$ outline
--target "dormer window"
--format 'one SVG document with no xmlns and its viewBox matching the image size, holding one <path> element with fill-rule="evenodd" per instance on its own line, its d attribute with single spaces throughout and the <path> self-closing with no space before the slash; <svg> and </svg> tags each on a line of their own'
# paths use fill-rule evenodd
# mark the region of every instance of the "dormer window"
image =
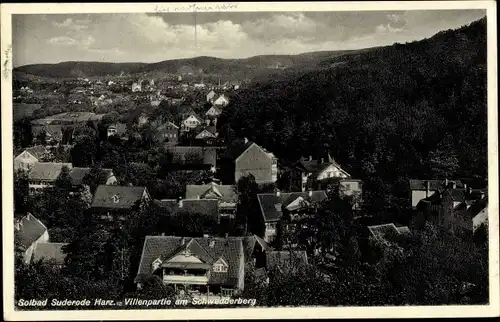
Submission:
<svg viewBox="0 0 500 322">
<path fill-rule="evenodd" d="M 119 197 L 118 195 L 113 195 L 112 197 L 113 203 L 119 203 L 120 198 Z"/>
<path fill-rule="evenodd" d="M 153 260 L 152 266 L 153 272 L 155 271 L 161 266 L 162 262 L 160 259 L 161 258 L 157 258 L 154 262 Z"/>
<path fill-rule="evenodd" d="M 216 272 L 224 272 L 224 273 L 228 271 L 228 264 L 221 258 L 218 259 L 213 265 L 213 271 Z"/>
</svg>

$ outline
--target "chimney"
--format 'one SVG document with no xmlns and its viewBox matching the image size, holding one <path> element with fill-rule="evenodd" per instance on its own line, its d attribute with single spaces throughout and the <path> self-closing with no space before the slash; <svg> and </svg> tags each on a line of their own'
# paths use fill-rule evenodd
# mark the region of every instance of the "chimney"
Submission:
<svg viewBox="0 0 500 322">
<path fill-rule="evenodd" d="M 280 191 L 278 188 L 276 191 L 276 196 L 279 197 L 280 197 Z"/>
<path fill-rule="evenodd" d="M 314 191 L 310 190 L 308 192 L 309 197 L 312 197 L 313 192 Z"/>
<path fill-rule="evenodd" d="M 161 236 L 165 236 L 165 233 L 163 232 L 162 231 Z"/>
<path fill-rule="evenodd" d="M 204 239 L 205 238 L 208 238 L 210 236 L 207 234 L 203 234 Z"/>
<path fill-rule="evenodd" d="M 426 198 L 429 197 L 430 193 L 430 181 L 427 180 L 426 183 Z"/>
<path fill-rule="evenodd" d="M 485 198 L 485 193 L 482 191 L 481 190 L 480 198 L 483 199 Z"/>
<path fill-rule="evenodd" d="M 181 246 L 185 244 L 185 237 L 182 237 L 181 240 Z"/>
<path fill-rule="evenodd" d="M 245 137 L 244 139 L 244 143 L 247 144 L 248 142 L 248 138 Z"/>
<path fill-rule="evenodd" d="M 464 184 L 464 190 L 467 194 L 468 191 L 467 186 L 467 184 Z"/>
<path fill-rule="evenodd" d="M 472 194 L 472 188 L 470 187 L 469 186 L 467 190 L 468 194 Z"/>
<path fill-rule="evenodd" d="M 28 221 L 31 220 L 31 214 L 29 213 L 27 213 L 26 218 Z"/>
<path fill-rule="evenodd" d="M 179 197 L 178 206 L 180 208 L 184 207 L 183 206 L 183 201 L 181 197 Z"/>
<path fill-rule="evenodd" d="M 454 180 L 452 183 L 452 188 L 455 189 L 456 189 L 456 183 Z"/>
<path fill-rule="evenodd" d="M 226 231 L 225 236 L 226 240 L 228 237 L 228 233 Z"/>
<path fill-rule="evenodd" d="M 210 249 L 211 248 L 214 248 L 215 244 L 215 240 L 211 240 L 209 244 Z M 208 235 L 207 236 L 208 238 Z"/>
<path fill-rule="evenodd" d="M 309 161 L 312 161 L 312 156 L 310 154 L 309 159 Z"/>
<path fill-rule="evenodd" d="M 445 179 L 445 188 L 448 188 L 448 183 L 449 185 L 448 179 Z"/>
<path fill-rule="evenodd" d="M 321 164 L 325 163 L 324 162 L 324 158 L 321 158 Z"/>
</svg>

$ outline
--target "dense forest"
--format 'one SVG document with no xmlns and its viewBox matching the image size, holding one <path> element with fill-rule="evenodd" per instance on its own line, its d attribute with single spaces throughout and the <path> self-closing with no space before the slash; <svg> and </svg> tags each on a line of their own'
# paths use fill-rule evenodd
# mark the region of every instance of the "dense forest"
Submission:
<svg viewBox="0 0 500 322">
<path fill-rule="evenodd" d="M 486 35 L 486 17 L 459 29 L 440 32 L 431 38 L 404 44 L 398 44 L 357 53 L 341 55 L 322 62 L 323 68 L 303 74 L 293 73 L 279 79 L 261 81 L 242 91 L 224 111 L 218 123 L 221 132 L 229 141 L 238 136 L 245 136 L 255 141 L 281 158 L 295 160 L 301 156 L 316 155 L 330 151 L 336 160 L 354 177 L 364 180 L 367 202 L 372 213 L 393 206 L 398 209 L 407 202 L 407 178 L 439 178 L 452 177 L 475 179 L 475 185 L 484 186 L 487 175 Z"/>
</svg>

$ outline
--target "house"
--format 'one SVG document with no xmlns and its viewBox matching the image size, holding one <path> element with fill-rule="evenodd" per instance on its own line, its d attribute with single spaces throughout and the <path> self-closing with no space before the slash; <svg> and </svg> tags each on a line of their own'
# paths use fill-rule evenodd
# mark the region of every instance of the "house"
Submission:
<svg viewBox="0 0 500 322">
<path fill-rule="evenodd" d="M 245 140 L 227 149 L 221 156 L 221 164 L 220 169 L 223 173 L 221 179 L 225 182 L 232 184 L 236 182 L 241 178 L 250 174 L 252 174 L 255 178 L 256 183 L 261 184 L 274 183 L 277 179 L 277 158 L 271 153 L 267 151 L 255 143 L 245 138 Z"/>
<path fill-rule="evenodd" d="M 70 170 L 72 169 L 72 163 L 61 163 L 43 162 L 39 162 L 33 164 L 33 165 L 28 173 L 28 182 L 30 191 L 33 192 L 52 186 L 59 176 L 63 168 L 66 167 Z"/>
<path fill-rule="evenodd" d="M 18 220 L 14 224 L 14 236 L 16 245 L 18 248 L 18 250 L 22 252 L 23 260 L 27 265 L 31 262 L 33 254 L 36 249 L 38 244 L 49 241 L 49 236 L 47 228 L 43 223 L 34 216 L 29 213 L 27 215 Z"/>
<path fill-rule="evenodd" d="M 32 128 L 33 137 L 38 138 L 45 136 L 45 141 L 39 143 L 46 144 L 55 145 L 59 143 L 63 142 L 64 137 L 63 132 L 66 129 L 62 125 L 56 124 L 50 124 L 46 125 L 33 125 Z"/>
<path fill-rule="evenodd" d="M 212 89 L 206 96 L 206 101 L 212 103 L 215 99 L 216 94 Z"/>
<path fill-rule="evenodd" d="M 92 201 L 91 208 L 93 212 L 100 215 L 100 219 L 112 221 L 116 219 L 125 220 L 125 215 L 141 207 L 150 200 L 149 193 L 145 187 L 131 186 L 99 185 L 97 188 Z"/>
<path fill-rule="evenodd" d="M 215 172 L 216 167 L 217 153 L 215 147 L 191 146 L 172 146 L 166 145 L 166 151 L 172 155 L 172 163 L 179 165 L 183 165 L 189 168 L 195 168 L 206 169 Z"/>
<path fill-rule="evenodd" d="M 236 186 L 232 185 L 221 185 L 214 183 L 202 185 L 186 185 L 186 199 L 214 199 L 218 201 L 220 215 L 223 216 L 234 217 L 238 201 L 238 195 L 236 191 Z"/>
<path fill-rule="evenodd" d="M 126 124 L 122 123 L 117 123 L 109 126 L 107 130 L 107 137 L 114 136 L 122 137 L 126 132 L 127 131 L 127 127 Z"/>
<path fill-rule="evenodd" d="M 223 107 L 227 106 L 229 103 L 229 99 L 226 95 L 222 94 L 213 102 L 213 105 Z"/>
<path fill-rule="evenodd" d="M 333 178 L 338 179 L 347 179 L 351 177 L 349 173 L 342 169 L 340 165 L 328 154 L 327 158 L 323 158 L 315 160 L 310 156 L 307 158 L 302 158 L 291 167 L 289 171 L 292 182 L 296 185 L 301 187 L 302 191 L 306 191 L 307 189 L 322 188 Z M 320 185 L 322 181 L 324 185 Z"/>
<path fill-rule="evenodd" d="M 60 267 L 64 266 L 65 262 L 66 255 L 64 251 L 64 247 L 66 247 L 69 243 L 59 243 L 45 242 L 41 242 L 37 244 L 37 245 L 33 254 L 32 262 L 37 262 L 42 261 L 48 264 L 51 264 L 55 266 Z"/>
<path fill-rule="evenodd" d="M 169 144 L 170 145 L 174 145 L 178 143 L 179 137 L 179 127 L 173 123 L 171 122 L 166 122 L 158 126 L 155 130 L 155 135 L 157 139 L 161 142 L 165 142 Z"/>
<path fill-rule="evenodd" d="M 32 167 L 34 163 L 46 161 L 50 158 L 51 154 L 49 150 L 44 146 L 40 145 L 36 146 L 27 148 L 22 152 L 14 158 L 14 169 L 15 171 L 19 169 L 27 170 Z"/>
<path fill-rule="evenodd" d="M 244 287 L 244 267 L 245 263 L 243 242 L 241 237 L 229 237 L 225 238 L 203 237 L 198 238 L 166 236 L 146 236 L 135 282 L 138 288 L 142 287 L 144 281 L 150 276 L 155 275 L 160 277 L 164 284 L 169 284 L 174 286 L 176 293 L 183 295 L 187 294 L 195 296 L 218 297 L 229 297 L 240 294 Z"/>
<path fill-rule="evenodd" d="M 358 210 L 361 208 L 362 200 L 362 190 L 363 184 L 362 180 L 350 178 L 328 178 L 318 181 L 314 187 L 315 189 L 324 190 L 328 193 L 335 193 L 342 197 L 352 197 L 353 209 Z"/>
<path fill-rule="evenodd" d="M 203 123 L 203 120 L 198 116 L 194 113 L 191 113 L 184 117 L 181 123 L 181 130 L 184 131 L 189 131 L 198 127 Z"/>
<path fill-rule="evenodd" d="M 417 205 L 421 200 L 429 197 L 436 193 L 448 188 L 463 188 L 464 184 L 459 180 L 450 180 L 446 179 L 442 180 L 430 180 L 410 179 L 409 181 L 411 204 L 412 208 L 415 209 Z"/>
<path fill-rule="evenodd" d="M 214 105 L 204 114 L 208 117 L 213 119 L 216 118 L 217 118 L 221 115 L 222 111 L 220 107 L 215 105 Z"/>
<path fill-rule="evenodd" d="M 217 134 L 215 126 L 206 126 L 208 127 L 201 128 L 195 137 L 195 140 L 200 141 L 206 144 L 210 145 L 215 143 L 218 135 Z"/>
<path fill-rule="evenodd" d="M 314 208 L 314 206 L 327 199 L 327 195 L 325 191 L 318 191 L 298 192 L 284 193 L 277 191 L 274 193 L 257 194 L 257 197 L 261 213 L 262 221 L 263 225 L 257 231 L 263 238 L 267 242 L 272 242 L 276 237 L 278 233 L 278 224 L 282 219 L 285 214 L 288 223 L 300 219 L 304 215 L 310 215 L 311 207 Z M 294 227 L 288 227 L 285 229 L 291 229 Z"/>
<path fill-rule="evenodd" d="M 141 92 L 142 90 L 142 81 L 140 81 L 136 83 L 133 83 L 131 88 L 132 92 Z"/>
<path fill-rule="evenodd" d="M 85 177 L 91 173 L 92 168 L 85 167 L 87 168 L 81 167 L 75 167 L 70 170 L 69 174 L 72 180 L 72 184 L 75 186 L 79 186 L 84 184 L 83 182 Z M 117 185 L 117 179 L 114 174 L 112 169 L 101 168 L 97 170 L 99 170 L 102 181 L 100 184 L 107 185 Z"/>
<path fill-rule="evenodd" d="M 474 190 L 464 184 L 464 188 L 458 189 L 453 189 L 453 187 L 443 190 L 442 192 L 438 191 L 427 198 L 422 199 L 417 205 L 416 209 L 418 218 L 420 223 L 427 221 L 442 229 L 457 235 L 466 236 L 474 234 L 477 229 L 483 224 L 487 224 L 488 220 L 488 202 L 487 191 L 483 190 Z"/>
<path fill-rule="evenodd" d="M 253 265 L 257 269 L 266 267 L 266 252 L 273 250 L 262 238 L 254 234 L 250 235 L 244 237 L 243 240 L 245 252 L 245 262 Z"/>
</svg>

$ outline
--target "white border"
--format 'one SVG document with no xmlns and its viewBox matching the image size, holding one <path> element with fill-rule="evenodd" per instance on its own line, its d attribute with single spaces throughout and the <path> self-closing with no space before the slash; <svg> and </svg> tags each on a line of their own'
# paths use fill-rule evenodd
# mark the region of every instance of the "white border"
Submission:
<svg viewBox="0 0 500 322">
<path fill-rule="evenodd" d="M 198 12 L 218 11 L 216 4 L 238 5 L 227 11 L 349 11 L 467 9 L 485 9 L 487 13 L 488 59 L 488 131 L 489 219 L 489 241 L 490 305 L 480 306 L 422 306 L 400 307 L 350 307 L 272 308 L 220 309 L 118 310 L 88 311 L 14 311 L 13 290 L 13 228 L 7 224 L 3 225 L 4 268 L 3 272 L 4 292 L 4 319 L 18 321 L 67 320 L 69 315 L 74 320 L 119 320 L 210 319 L 340 318 L 405 317 L 478 317 L 499 316 L 499 229 L 498 206 L 498 150 L 497 71 L 496 3 L 492 1 L 403 1 L 401 2 L 298 2 L 264 3 L 258 2 L 248 3 L 199 3 Z M 46 4 L 1 4 L 1 29 L 2 107 L 1 111 L 2 129 L 2 186 L 3 223 L 11 223 L 13 219 L 13 160 L 11 156 L 13 143 L 12 130 L 12 51 L 8 52 L 11 47 L 11 14 L 101 13 L 166 12 L 192 12 L 194 3 L 162 3 L 80 4 Z"/>
</svg>

